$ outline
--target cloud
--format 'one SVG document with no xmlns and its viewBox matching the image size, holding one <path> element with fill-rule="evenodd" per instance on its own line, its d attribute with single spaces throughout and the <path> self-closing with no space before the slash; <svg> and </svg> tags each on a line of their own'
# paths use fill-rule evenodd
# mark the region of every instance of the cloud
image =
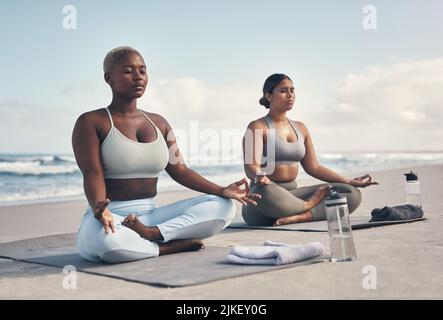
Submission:
<svg viewBox="0 0 443 320">
<path fill-rule="evenodd" d="M 166 118 L 173 128 L 178 140 L 181 151 L 188 159 L 202 154 L 205 149 L 211 149 L 210 154 L 213 156 L 219 152 L 228 157 L 238 158 L 241 153 L 241 143 L 243 135 L 249 122 L 264 115 L 266 110 L 258 104 L 261 89 L 240 85 L 220 85 L 208 84 L 194 78 L 176 78 L 174 79 L 162 79 L 151 85 L 139 103 L 140 107 L 159 114 Z"/>
<path fill-rule="evenodd" d="M 348 74 L 333 91 L 329 100 L 321 107 L 317 108 L 318 113 L 307 116 L 307 123 L 315 142 L 318 150 L 325 151 L 341 150 L 350 151 L 404 150 L 409 151 L 432 150 L 442 150 L 443 131 L 441 127 L 443 116 L 443 58 L 404 62 L 386 66 L 378 66 L 368 67 L 364 72 Z"/>
<path fill-rule="evenodd" d="M 245 129 L 248 122 L 258 117 L 262 116 L 264 109 L 257 103 L 260 95 L 260 89 L 243 85 L 219 85 L 207 84 L 195 78 L 176 78 L 174 79 L 162 79 L 151 85 L 140 102 L 139 106 L 146 106 L 148 110 L 161 114 L 169 121 L 177 126 L 187 127 L 190 121 L 199 121 L 201 125 L 207 128 L 221 129 L 232 128 L 240 128 Z"/>
<path fill-rule="evenodd" d="M 441 112 L 443 105 L 443 72 L 443 58 L 406 62 L 384 67 L 370 67 L 364 73 L 347 75 L 335 92 L 333 100 L 323 114 L 324 122 L 331 123 L 339 120 L 343 123 L 352 121 L 364 124 L 376 122 L 380 123 L 406 126 L 425 125 L 436 125 L 443 120 L 443 112 Z"/>
<path fill-rule="evenodd" d="M 310 130 L 317 151 L 335 151 L 418 150 L 441 150 L 443 137 L 441 126 L 443 119 L 443 58 L 404 62 L 392 65 L 370 67 L 360 73 L 351 73 L 343 79 L 329 96 L 323 87 L 305 87 L 296 85 L 297 97 L 295 108 L 288 114 L 290 118 L 303 121 Z M 170 78 L 150 83 L 148 90 L 138 103 L 139 108 L 158 113 L 165 117 L 176 131 L 190 133 L 192 125 L 198 124 L 199 133 L 208 128 L 213 132 L 205 131 L 206 137 L 216 131 L 220 138 L 220 147 L 239 151 L 241 147 L 241 138 L 249 122 L 265 115 L 268 111 L 257 103 L 262 89 L 255 84 L 210 84 L 194 78 Z M 80 113 L 89 110 L 95 109 L 97 105 L 106 105 L 109 100 L 105 95 L 106 91 L 100 91 L 96 100 L 89 99 L 91 94 L 84 86 L 78 86 L 67 91 L 79 89 L 70 101 L 63 101 L 63 106 L 52 107 L 16 101 L 0 101 L 0 152 L 71 152 L 70 140 L 74 123 Z M 231 130 L 231 143 L 223 141 L 222 130 Z M 196 138 L 203 145 L 205 140 L 203 135 Z M 181 150 L 186 148 L 186 144 L 180 143 Z M 196 137 L 187 136 L 188 142 Z M 327 98 L 320 98 L 319 91 Z M 90 107 L 84 101 L 89 101 Z"/>
<path fill-rule="evenodd" d="M 53 152 L 70 153 L 72 149 L 71 146 L 71 132 L 76 119 L 75 111 L 54 108 L 15 101 L 1 101 L 0 104 L 0 135 L 0 153 L 38 153 Z"/>
<path fill-rule="evenodd" d="M 297 101 L 294 109 L 289 113 L 289 117 L 302 121 L 308 126 L 318 151 L 341 150 L 345 151 L 408 150 L 442 150 L 441 143 L 443 132 L 440 128 L 443 116 L 441 111 L 443 104 L 443 58 L 403 62 L 392 65 L 368 67 L 364 72 L 348 74 L 331 93 L 324 101 L 315 93 L 325 89 L 320 87 L 312 88 L 297 86 Z M 257 104 L 261 88 L 256 86 L 238 85 L 211 85 L 192 78 L 178 78 L 159 81 L 153 85 L 145 100 L 149 109 L 164 115 L 174 126 L 189 131 L 189 121 L 198 120 L 200 128 L 212 128 L 218 130 L 229 128 L 243 132 L 249 122 L 264 115 L 268 111 Z"/>
</svg>

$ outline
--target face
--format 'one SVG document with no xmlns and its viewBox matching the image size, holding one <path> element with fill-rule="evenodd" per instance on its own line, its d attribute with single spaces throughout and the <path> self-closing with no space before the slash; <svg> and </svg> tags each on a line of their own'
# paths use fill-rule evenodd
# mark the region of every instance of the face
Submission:
<svg viewBox="0 0 443 320">
<path fill-rule="evenodd" d="M 286 111 L 291 110 L 294 104 L 295 100 L 295 90 L 292 81 L 287 79 L 284 79 L 276 86 L 271 94 L 266 94 L 267 99 L 269 100 L 272 108 L 276 108 L 281 111 Z"/>
<path fill-rule="evenodd" d="M 105 74 L 105 80 L 111 87 L 114 93 L 116 93 L 131 99 L 138 98 L 142 96 L 146 88 L 148 81 L 148 77 L 146 71 L 146 66 L 142 57 L 136 53 L 129 53 L 114 65 L 111 71 Z"/>
</svg>

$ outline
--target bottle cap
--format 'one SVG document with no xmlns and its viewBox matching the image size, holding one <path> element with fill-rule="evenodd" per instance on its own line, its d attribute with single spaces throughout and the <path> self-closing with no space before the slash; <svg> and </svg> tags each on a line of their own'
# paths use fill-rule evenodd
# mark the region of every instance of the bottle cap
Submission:
<svg viewBox="0 0 443 320">
<path fill-rule="evenodd" d="M 406 177 L 406 181 L 417 181 L 418 179 L 417 173 L 415 173 L 412 171 L 409 173 L 404 174 Z"/>
<path fill-rule="evenodd" d="M 337 188 L 335 187 L 334 187 L 330 189 L 329 195 L 329 199 L 331 200 L 340 199 L 340 195 Z"/>
<path fill-rule="evenodd" d="M 329 197 L 325 199 L 325 203 L 324 201 L 326 207 L 332 207 L 342 205 L 346 205 L 347 203 L 347 198 L 343 196 L 344 197 L 341 197 L 337 188 L 336 187 L 332 187 L 329 193 Z"/>
</svg>

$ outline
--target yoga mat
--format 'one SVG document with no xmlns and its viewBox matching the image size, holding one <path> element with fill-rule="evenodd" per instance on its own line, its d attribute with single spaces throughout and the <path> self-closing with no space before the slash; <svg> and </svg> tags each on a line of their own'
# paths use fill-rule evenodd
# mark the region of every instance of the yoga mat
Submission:
<svg viewBox="0 0 443 320">
<path fill-rule="evenodd" d="M 237 215 L 233 222 L 227 228 L 252 229 L 260 229 L 273 230 L 292 231 L 315 232 L 328 232 L 327 221 L 320 221 L 299 223 L 280 226 L 272 227 L 274 226 L 251 226 L 246 224 L 242 218 L 241 215 Z M 424 217 L 415 219 L 407 220 L 386 221 L 372 222 L 368 221 L 372 218 L 368 216 L 350 216 L 350 220 L 351 224 L 353 230 L 383 226 L 397 224 L 407 223 L 424 220 Z"/>
<path fill-rule="evenodd" d="M 203 250 L 195 252 L 185 252 L 120 264 L 110 264 L 89 262 L 82 259 L 77 252 L 74 244 L 75 234 L 62 234 L 57 235 L 23 240 L 0 244 L 0 258 L 8 258 L 26 262 L 62 268 L 68 265 L 74 265 L 76 270 L 92 274 L 163 287 L 178 287 L 199 284 L 224 279 L 270 271 L 287 268 L 307 265 L 329 261 L 329 256 L 325 255 L 291 264 L 278 266 L 240 265 L 228 264 L 223 262 L 231 248 L 219 247 L 207 247 Z"/>
</svg>

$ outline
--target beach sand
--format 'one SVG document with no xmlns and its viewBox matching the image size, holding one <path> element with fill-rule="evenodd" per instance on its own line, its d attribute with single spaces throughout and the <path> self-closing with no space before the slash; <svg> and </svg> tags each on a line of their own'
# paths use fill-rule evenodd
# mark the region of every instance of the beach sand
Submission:
<svg viewBox="0 0 443 320">
<path fill-rule="evenodd" d="M 423 206 L 427 220 L 420 222 L 353 231 L 358 258 L 355 262 L 344 263 L 325 263 L 293 268 L 222 280 L 200 285 L 180 288 L 161 288 L 78 272 L 76 290 L 66 290 L 62 288 L 63 276 L 61 269 L 13 261 L 8 259 L 0 259 L 0 299 L 7 299 L 443 299 L 443 274 L 440 269 L 443 264 L 443 165 L 438 165 L 376 172 L 371 175 L 381 185 L 362 189 L 363 202 L 354 214 L 370 216 L 371 209 L 391 205 L 403 204 L 405 199 L 404 180 L 403 174 L 411 169 L 418 172 L 420 180 Z M 0 207 L 0 243 L 46 235 L 77 232 L 87 201 L 66 201 L 62 202 L 44 203 Z M 321 241 L 329 248 L 328 234 L 280 231 L 229 229 L 205 241 L 206 245 L 228 246 L 239 245 L 258 245 L 267 239 L 289 243 Z M 161 205 L 196 195 L 194 191 L 163 192 L 156 197 L 157 204 Z M 376 289 L 364 289 L 367 266 L 374 266 L 376 271 Z M 314 180 L 303 180 L 300 185 L 307 185 L 318 182 Z M 237 203 L 237 214 L 241 205 Z"/>
</svg>

